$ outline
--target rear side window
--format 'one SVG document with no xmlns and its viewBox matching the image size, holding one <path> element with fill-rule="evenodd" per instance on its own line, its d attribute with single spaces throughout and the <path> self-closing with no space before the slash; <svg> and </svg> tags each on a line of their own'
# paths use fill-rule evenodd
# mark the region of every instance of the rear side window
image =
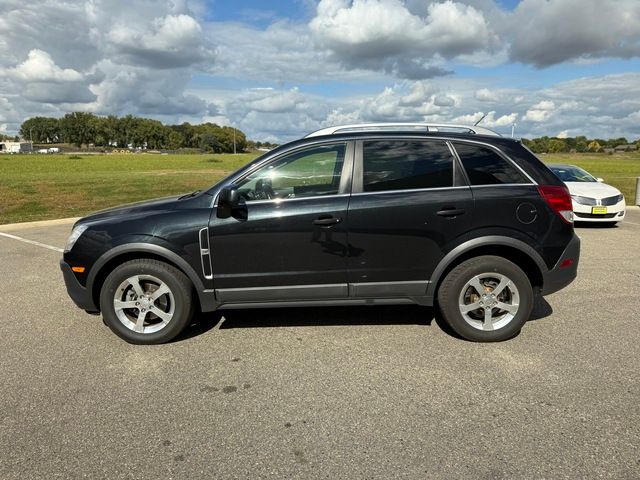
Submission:
<svg viewBox="0 0 640 480">
<path fill-rule="evenodd" d="M 363 192 L 370 192 L 409 189 L 415 189 L 449 187 L 453 185 L 453 158 L 449 149 L 445 142 L 435 141 L 418 141 L 385 140 L 381 141 L 365 141 L 363 149 Z"/>
<path fill-rule="evenodd" d="M 472 185 L 481 185 L 531 183 L 529 179 L 515 167 L 492 149 L 478 145 L 458 143 L 453 144 L 461 160 L 467 174 Z"/>
</svg>

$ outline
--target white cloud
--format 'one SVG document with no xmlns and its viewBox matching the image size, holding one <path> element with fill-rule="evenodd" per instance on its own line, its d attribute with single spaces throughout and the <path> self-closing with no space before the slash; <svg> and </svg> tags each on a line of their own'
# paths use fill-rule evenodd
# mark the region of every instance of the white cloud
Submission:
<svg viewBox="0 0 640 480">
<path fill-rule="evenodd" d="M 566 129 L 569 134 L 603 138 L 626 136 L 631 139 L 640 138 L 640 74 L 627 74 L 588 78 L 560 83 L 544 89 L 491 88 L 491 92 L 501 100 L 491 105 L 491 111 L 486 111 L 487 102 L 477 99 L 477 91 L 483 89 L 481 80 L 454 79 L 404 82 L 383 88 L 374 93 L 341 96 L 310 94 L 301 86 L 298 90 L 277 88 L 215 91 L 208 94 L 203 91 L 192 91 L 210 101 L 217 100 L 220 104 L 220 114 L 245 131 L 253 139 L 285 141 L 294 139 L 314 130 L 331 125 L 378 121 L 438 122 L 472 124 L 488 113 L 480 125 L 496 130 L 505 135 L 510 135 L 512 124 L 517 123 L 516 135 L 529 137 L 556 134 Z M 438 106 L 435 99 L 442 96 L 453 98 L 456 103 L 451 106 Z M 627 101 L 621 99 L 620 91 L 626 92 Z M 536 114 L 545 120 L 540 122 Z"/>
<path fill-rule="evenodd" d="M 470 6 L 448 0 L 442 3 L 430 3 L 424 17 L 412 13 L 401 0 L 321 0 L 317 8 L 317 15 L 309 24 L 320 46 L 325 48 L 347 68 L 360 68 L 381 70 L 401 77 L 414 79 L 435 77 L 451 73 L 448 69 L 442 67 L 442 58 L 449 59 L 462 55 L 492 49 L 497 43 L 497 36 L 492 32 L 481 11 Z"/>
<path fill-rule="evenodd" d="M 633 58 L 640 56 L 640 3 L 636 0 L 522 0 L 513 12 L 502 10 L 494 0 L 480 0 L 429 2 L 412 0 L 321 0 L 310 26 L 320 44 L 327 49 L 348 68 L 358 67 L 381 70 L 401 77 L 416 79 L 433 77 L 447 72 L 447 66 L 441 59 L 454 59 L 465 64 L 490 66 L 505 63 L 510 59 L 539 67 L 565 62 L 589 64 L 607 57 Z"/>
<path fill-rule="evenodd" d="M 524 121 L 539 122 L 543 122 L 547 120 L 551 115 L 551 111 L 539 110 L 528 110 L 523 119 Z"/>
<path fill-rule="evenodd" d="M 34 49 L 29 52 L 27 60 L 13 68 L 8 69 L 6 75 L 16 80 L 28 82 L 49 82 L 53 83 L 72 82 L 78 82 L 83 80 L 84 76 L 79 72 L 75 70 L 67 68 L 63 69 L 57 66 L 49 54 L 41 50 Z"/>
<path fill-rule="evenodd" d="M 553 114 L 555 109 L 555 105 L 553 101 L 544 100 L 532 106 L 526 113 L 523 118 L 524 121 L 529 121 L 538 123 L 547 121 Z"/>
<path fill-rule="evenodd" d="M 216 61 L 206 69 L 209 73 L 222 77 L 240 78 L 263 82 L 267 79 L 274 82 L 299 82 L 345 80 L 370 80 L 379 76 L 355 67 L 347 70 L 326 51 L 316 48 L 308 25 L 282 20 L 274 23 L 262 30 L 250 26 L 235 23 L 217 22 L 207 24 L 206 29 L 209 40 L 216 45 Z"/>
<path fill-rule="evenodd" d="M 108 60 L 104 60 L 99 63 L 100 70 L 104 72 L 105 76 L 104 80 L 90 88 L 98 98 L 94 104 L 87 106 L 89 110 L 103 114 L 108 113 L 125 114 L 133 112 L 143 115 L 149 115 L 162 118 L 166 120 L 182 116 L 202 115 L 216 108 L 207 104 L 203 99 L 184 93 L 192 75 L 186 70 L 182 69 L 172 71 L 170 75 L 159 75 L 158 72 L 144 67 L 124 66 Z"/>
<path fill-rule="evenodd" d="M 3 125 L 3 131 L 7 131 L 8 124 L 10 124 L 16 121 L 18 114 L 13 104 L 8 100 L 10 99 L 0 97 L 0 121 Z"/>
<path fill-rule="evenodd" d="M 166 121 L 175 121 L 181 118 L 213 114 L 216 106 L 184 93 L 193 73 L 204 63 L 212 59 L 214 52 L 192 10 L 192 4 L 185 1 L 160 3 L 155 0 L 89 0 L 85 2 L 58 2 L 54 0 L 35 0 L 28 2 L 5 0 L 0 23 L 0 98 L 10 99 L 17 116 L 8 123 L 14 131 L 27 116 L 39 115 L 60 116 L 69 111 L 79 110 L 105 114 L 109 113 L 151 115 Z"/>
<path fill-rule="evenodd" d="M 640 56 L 640 2 L 633 0 L 523 0 L 518 5 L 511 17 L 509 22 L 513 27 L 510 35 L 512 39 L 510 53 L 512 59 L 542 67 L 572 60 L 586 60 L 595 58 L 612 57 L 630 58 Z"/>
<path fill-rule="evenodd" d="M 480 101 L 487 102 L 496 102 L 499 100 L 499 96 L 494 92 L 486 88 L 483 88 L 475 91 L 475 98 Z"/>
<path fill-rule="evenodd" d="M 331 111 L 321 125 L 325 127 L 337 125 L 342 125 L 355 124 L 360 122 L 360 113 L 356 110 L 349 112 L 344 112 L 342 108 L 338 108 Z"/>
<path fill-rule="evenodd" d="M 533 109 L 537 110 L 550 111 L 555 109 L 555 105 L 553 101 L 545 100 L 543 100 L 536 104 L 531 107 Z"/>
<path fill-rule="evenodd" d="M 518 113 L 505 114 L 496 118 L 496 111 L 489 111 L 486 115 L 482 112 L 478 112 L 471 114 L 462 115 L 454 118 L 451 123 L 471 125 L 482 119 L 481 123 L 478 125 L 489 128 L 504 127 L 509 127 L 518 120 Z"/>
<path fill-rule="evenodd" d="M 33 49 L 28 54 L 27 59 L 12 68 L 8 68 L 5 72 L 0 71 L 0 79 L 4 79 L 6 90 L 17 92 L 22 98 L 35 102 L 43 102 L 51 104 L 80 104 L 94 101 L 96 97 L 89 89 L 90 84 L 101 77 L 101 73 L 94 71 L 84 73 L 70 68 L 60 68 L 48 53 L 38 49 Z"/>
<path fill-rule="evenodd" d="M 297 105 L 303 102 L 303 98 L 299 95 L 297 87 L 286 92 L 275 92 L 271 95 L 249 102 L 248 107 L 252 110 L 259 112 L 275 113 L 288 112 L 295 109 Z"/>
<path fill-rule="evenodd" d="M 513 12 L 503 9 L 493 0 L 440 1 L 408 0 L 320 0 L 310 12 L 310 20 L 275 19 L 265 29 L 234 22 L 210 22 L 205 2 L 188 0 L 86 0 L 82 2 L 47 0 L 2 0 L 3 11 L 0 17 L 0 123 L 13 132 L 26 117 L 36 115 L 60 116 L 71 110 L 152 116 L 167 122 L 212 120 L 239 126 L 256 139 L 288 140 L 325 125 L 363 121 L 475 121 L 489 111 L 482 124 L 509 133 L 511 123 L 518 122 L 518 131 L 529 136 L 565 132 L 598 136 L 640 137 L 640 73 L 586 77 L 545 87 L 503 88 L 506 79 L 489 73 L 474 77 L 473 69 L 506 63 L 509 59 L 540 68 L 560 62 L 582 63 L 581 72 L 588 72 L 589 64 L 610 57 L 634 58 L 640 55 L 640 2 L 636 0 L 523 0 Z M 475 66 L 461 78 L 452 73 L 465 65 Z M 540 84 L 550 84 L 543 70 L 537 76 Z M 269 91 L 251 89 L 256 85 L 271 87 Z"/>
<path fill-rule="evenodd" d="M 424 81 L 417 81 L 412 84 L 408 94 L 401 97 L 399 104 L 402 106 L 416 106 L 421 105 L 428 101 L 433 94 L 437 91 L 431 83 Z"/>
<path fill-rule="evenodd" d="M 174 15 L 170 14 L 163 17 L 157 17 L 149 23 L 131 22 L 118 24 L 106 34 L 106 41 L 115 48 L 115 53 L 123 55 L 125 60 L 132 65 L 144 65 L 154 68 L 163 69 L 189 66 L 207 60 L 213 60 L 214 53 L 212 48 L 206 44 L 200 24 L 191 16 L 184 14 Z"/>
<path fill-rule="evenodd" d="M 437 53 L 445 57 L 453 57 L 460 54 L 473 52 L 488 47 L 492 39 L 492 34 L 481 12 L 470 6 L 450 1 L 429 4 L 426 18 L 412 14 L 400 0 L 354 0 L 352 4 L 343 0 L 321 0 L 318 5 L 317 16 L 310 22 L 310 27 L 323 43 L 343 55 L 361 55 L 375 57 L 392 54 L 402 54 L 408 49 L 418 48 L 430 56 Z M 370 47 L 381 47 L 378 51 L 369 50 Z M 340 51 L 344 48 L 350 48 L 352 52 Z"/>
<path fill-rule="evenodd" d="M 438 94 L 440 95 L 436 95 L 433 99 L 433 103 L 435 106 L 444 107 L 450 107 L 454 106 L 456 102 L 454 98 L 446 94 Z"/>
</svg>

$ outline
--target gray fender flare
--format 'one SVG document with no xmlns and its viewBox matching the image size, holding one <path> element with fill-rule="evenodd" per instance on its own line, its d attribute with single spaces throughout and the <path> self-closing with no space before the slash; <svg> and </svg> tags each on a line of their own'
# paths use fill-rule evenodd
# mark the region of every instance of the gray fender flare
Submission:
<svg viewBox="0 0 640 480">
<path fill-rule="evenodd" d="M 544 261 L 538 252 L 529 245 L 520 240 L 504 236 L 493 235 L 475 238 L 459 245 L 449 252 L 438 264 L 435 268 L 427 288 L 426 296 L 432 298 L 435 296 L 435 290 L 439 282 L 442 275 L 449 265 L 466 252 L 479 247 L 500 245 L 515 248 L 529 257 L 534 261 L 542 273 L 544 274 L 548 269 Z"/>
<path fill-rule="evenodd" d="M 155 244 L 135 242 L 123 244 L 113 248 L 101 255 L 92 267 L 87 280 L 87 288 L 93 292 L 94 283 L 98 274 L 109 261 L 121 254 L 134 252 L 149 253 L 162 257 L 179 267 L 182 272 L 186 274 L 193 284 L 199 297 L 201 307 L 203 311 L 211 311 L 216 309 L 218 304 L 215 300 L 214 290 L 206 290 L 202 281 L 196 272 L 184 259 L 174 252 L 164 247 Z"/>
</svg>

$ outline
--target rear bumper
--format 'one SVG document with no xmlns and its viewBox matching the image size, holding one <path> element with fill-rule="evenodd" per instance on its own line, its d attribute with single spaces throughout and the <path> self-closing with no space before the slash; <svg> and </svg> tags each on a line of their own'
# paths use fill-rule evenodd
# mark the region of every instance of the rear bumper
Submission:
<svg viewBox="0 0 640 480">
<path fill-rule="evenodd" d="M 94 303 L 91 292 L 81 285 L 78 281 L 70 266 L 61 259 L 60 264 L 68 294 L 78 307 L 90 313 L 97 313 L 99 310 Z"/>
<path fill-rule="evenodd" d="M 547 295 L 558 291 L 570 284 L 576 278 L 580 252 L 580 238 L 575 234 L 563 252 L 555 266 L 547 272 L 543 274 L 543 282 L 542 295 Z M 567 266 L 569 260 L 573 261 Z M 562 266 L 564 262 L 565 266 Z"/>
</svg>

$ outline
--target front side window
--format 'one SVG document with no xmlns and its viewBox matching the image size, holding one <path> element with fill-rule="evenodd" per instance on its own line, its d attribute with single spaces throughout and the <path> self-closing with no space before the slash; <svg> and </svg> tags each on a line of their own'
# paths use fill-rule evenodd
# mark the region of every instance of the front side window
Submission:
<svg viewBox="0 0 640 480">
<path fill-rule="evenodd" d="M 442 141 L 397 140 L 364 141 L 363 152 L 363 192 L 370 192 L 394 190 L 452 187 L 453 183 L 453 158 L 448 146 Z"/>
<path fill-rule="evenodd" d="M 527 183 L 531 183 L 524 174 L 497 153 L 493 149 L 479 145 L 453 142 L 453 144 L 457 152 L 472 185 L 514 184 Z"/>
<path fill-rule="evenodd" d="M 298 151 L 284 156 L 252 173 L 237 183 L 240 195 L 247 201 L 296 198 L 337 194 L 339 190 L 340 179 L 346 148 L 346 143 L 340 143 L 313 147 Z"/>
</svg>

